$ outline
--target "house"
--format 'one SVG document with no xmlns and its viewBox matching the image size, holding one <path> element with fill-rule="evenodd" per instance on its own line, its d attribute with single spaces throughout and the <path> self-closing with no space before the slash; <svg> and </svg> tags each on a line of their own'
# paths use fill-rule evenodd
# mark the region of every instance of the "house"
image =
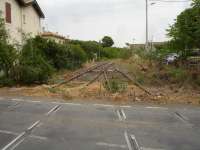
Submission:
<svg viewBox="0 0 200 150">
<path fill-rule="evenodd" d="M 41 9 L 36 0 L 0 0 L 0 5 L 1 17 L 3 17 L 5 21 L 5 26 L 8 31 L 10 39 L 10 42 L 13 44 L 17 44 L 22 45 L 24 40 L 24 35 L 35 36 L 41 33 L 41 19 L 45 17 L 44 14 Z"/>
<path fill-rule="evenodd" d="M 41 34 L 42 37 L 49 40 L 55 41 L 57 43 L 63 44 L 67 42 L 68 40 L 69 42 L 69 38 L 67 38 L 63 36 L 58 34 L 58 33 L 49 32 L 45 32 Z"/>
</svg>

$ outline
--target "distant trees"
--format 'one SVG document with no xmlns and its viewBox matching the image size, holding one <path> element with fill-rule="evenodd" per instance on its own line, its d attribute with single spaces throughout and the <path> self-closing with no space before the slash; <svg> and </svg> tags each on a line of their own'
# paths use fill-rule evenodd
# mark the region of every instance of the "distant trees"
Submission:
<svg viewBox="0 0 200 150">
<path fill-rule="evenodd" d="M 168 31 L 168 35 L 172 38 L 171 41 L 172 45 L 178 49 L 183 49 L 181 50 L 189 49 L 193 49 L 197 48 L 200 49 L 200 0 L 193 0 L 193 3 L 191 8 L 187 9 L 180 14 L 177 18 L 175 23 L 172 25 Z"/>
<path fill-rule="evenodd" d="M 104 36 L 106 37 L 103 37 L 102 42 L 102 46 L 105 47 L 112 47 L 114 44 L 114 42 L 112 38 L 108 36 Z"/>
</svg>

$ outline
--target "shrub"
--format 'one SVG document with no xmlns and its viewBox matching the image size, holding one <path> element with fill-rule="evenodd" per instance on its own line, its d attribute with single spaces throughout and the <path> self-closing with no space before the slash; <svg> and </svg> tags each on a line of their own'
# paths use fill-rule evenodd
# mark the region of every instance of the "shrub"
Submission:
<svg viewBox="0 0 200 150">
<path fill-rule="evenodd" d="M 109 84 L 106 80 L 106 83 L 105 81 L 103 85 L 106 90 L 112 92 L 112 93 L 123 92 L 127 89 L 127 84 L 121 81 L 115 79 L 111 79 L 110 81 L 109 79 Z"/>
<path fill-rule="evenodd" d="M 94 59 L 95 57 L 99 57 L 97 58 L 101 57 L 101 54 L 103 50 L 103 47 L 98 43 L 94 41 L 89 41 L 81 43 L 81 45 L 80 45 L 86 53 L 89 60 L 90 59 Z"/>
<path fill-rule="evenodd" d="M 47 81 L 52 74 L 53 72 L 53 68 L 44 57 L 43 54 L 40 49 L 36 48 L 38 47 L 32 44 L 35 43 L 31 40 L 33 39 L 29 39 L 26 44 L 23 48 L 21 52 L 21 55 L 19 61 L 18 71 L 19 81 L 22 83 L 28 84 L 37 83 L 43 83 Z"/>
<path fill-rule="evenodd" d="M 9 85 L 13 84 L 14 80 L 12 80 L 13 75 L 14 73 L 14 69 L 16 64 L 17 56 L 17 52 L 15 48 L 8 43 L 8 36 L 7 32 L 5 28 L 5 24 L 3 19 L 1 17 L 1 12 L 0 14 L 0 84 L 3 85 Z"/>
<path fill-rule="evenodd" d="M 14 67 L 16 63 L 17 57 L 17 52 L 12 46 L 2 42 L 0 42 L 0 71 L 3 71 L 4 75 L 9 78 L 11 77 L 14 71 Z"/>
<path fill-rule="evenodd" d="M 120 48 L 110 47 L 108 48 L 104 48 L 103 51 L 103 57 L 110 58 L 108 59 L 119 58 L 126 58 L 124 59 L 131 57 L 131 50 L 126 49 L 124 48 Z"/>
<path fill-rule="evenodd" d="M 181 68 L 170 68 L 172 67 L 168 68 L 168 73 L 170 78 L 172 82 L 181 82 L 187 79 L 187 74 L 185 70 Z"/>
<path fill-rule="evenodd" d="M 69 54 L 69 58 L 70 62 L 67 64 L 71 64 L 73 66 L 69 67 L 71 66 L 68 67 L 72 69 L 79 67 L 84 63 L 86 62 L 87 58 L 87 56 L 84 50 L 78 45 L 76 45 L 70 44 L 69 46 L 68 44 Z"/>
</svg>

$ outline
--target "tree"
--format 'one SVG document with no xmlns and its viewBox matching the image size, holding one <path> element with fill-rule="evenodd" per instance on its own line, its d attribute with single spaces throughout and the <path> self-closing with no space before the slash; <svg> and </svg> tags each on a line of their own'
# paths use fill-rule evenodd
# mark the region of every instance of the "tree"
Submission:
<svg viewBox="0 0 200 150">
<path fill-rule="evenodd" d="M 187 49 L 191 49 L 200 48 L 200 4 L 200 0 L 194 0 L 191 8 L 187 9 L 180 14 L 177 18 L 175 24 L 172 25 L 168 31 L 168 35 L 172 38 L 171 41 L 175 47 L 181 48 L 183 50 Z"/>
<path fill-rule="evenodd" d="M 112 38 L 108 36 L 105 36 L 102 40 L 102 46 L 105 47 L 112 47 L 114 44 L 114 42 Z"/>
</svg>

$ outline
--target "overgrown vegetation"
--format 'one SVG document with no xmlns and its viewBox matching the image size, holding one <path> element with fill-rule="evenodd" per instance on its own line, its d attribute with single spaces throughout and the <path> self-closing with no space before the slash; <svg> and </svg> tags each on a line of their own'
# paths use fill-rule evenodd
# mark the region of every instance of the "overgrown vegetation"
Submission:
<svg viewBox="0 0 200 150">
<path fill-rule="evenodd" d="M 171 38 L 171 47 L 172 47 L 177 50 L 181 51 L 184 56 L 187 56 L 189 52 L 188 50 L 200 49 L 200 14 L 200 0 L 193 0 L 192 6 L 184 11 L 177 17 L 176 22 L 172 25 L 168 31 L 169 38 L 170 36 Z"/>
<path fill-rule="evenodd" d="M 106 90 L 112 93 L 123 92 L 126 90 L 128 85 L 127 84 L 127 83 L 121 81 L 116 79 L 112 79 L 108 81 L 105 81 L 103 85 Z"/>
<path fill-rule="evenodd" d="M 130 56 L 128 50 L 124 49 L 111 47 L 114 43 L 110 37 L 106 37 L 103 43 L 99 43 L 95 41 L 81 41 L 73 40 L 67 43 L 63 44 L 59 44 L 54 41 L 45 39 L 38 36 L 34 38 L 29 38 L 25 39 L 25 43 L 20 50 L 9 44 L 8 35 L 4 25 L 4 20 L 0 18 L 0 85 L 10 85 L 18 83 L 19 84 L 37 84 L 46 83 L 55 71 L 58 71 L 63 69 L 67 69 L 72 70 L 81 67 L 86 61 L 116 58 L 126 58 Z M 109 48 L 104 47 L 106 43 Z"/>
</svg>

